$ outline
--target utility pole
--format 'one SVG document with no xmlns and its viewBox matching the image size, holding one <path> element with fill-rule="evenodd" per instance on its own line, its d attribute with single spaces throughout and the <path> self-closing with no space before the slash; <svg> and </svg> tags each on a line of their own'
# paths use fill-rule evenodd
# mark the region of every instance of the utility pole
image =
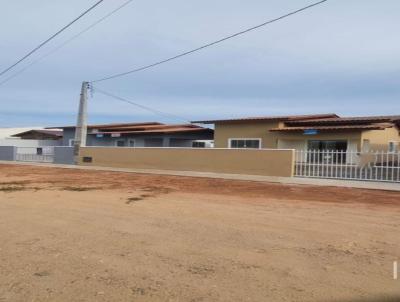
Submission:
<svg viewBox="0 0 400 302">
<path fill-rule="evenodd" d="M 79 151 L 80 147 L 86 147 L 87 127 L 87 99 L 89 84 L 88 82 L 83 82 L 82 85 L 80 97 L 79 109 L 75 131 L 74 146 L 74 162 L 76 165 L 79 164 Z"/>
</svg>

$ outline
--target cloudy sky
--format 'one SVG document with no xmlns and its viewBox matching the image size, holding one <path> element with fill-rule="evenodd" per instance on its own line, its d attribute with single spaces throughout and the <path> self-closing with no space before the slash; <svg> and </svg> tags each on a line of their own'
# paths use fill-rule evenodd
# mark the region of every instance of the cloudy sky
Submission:
<svg viewBox="0 0 400 302">
<path fill-rule="evenodd" d="M 229 117 L 333 112 L 344 115 L 400 114 L 400 0 L 330 0 L 324 4 L 279 22 L 195 54 L 150 70 L 97 84 L 99 88 L 147 106 L 192 120 Z M 0 126 L 40 126 L 74 124 L 77 110 L 81 83 L 142 66 L 196 47 L 310 4 L 313 0 L 195 0 L 191 1 L 175 0 L 163 1 L 137 0 L 49 57 L 25 71 L 0 87 Z M 96 0 L 18 0 L 3 2 L 0 14 L 0 64 L 1 70 L 14 62 L 94 3 Z M 95 93 L 89 101 L 89 122 L 150 121 L 178 122 Z M 100 6 L 13 71 L 17 71 L 48 52 L 126 1 L 122 0 L 106 0 Z M 10 72 L 0 78 L 0 82 L 14 73 Z"/>
</svg>

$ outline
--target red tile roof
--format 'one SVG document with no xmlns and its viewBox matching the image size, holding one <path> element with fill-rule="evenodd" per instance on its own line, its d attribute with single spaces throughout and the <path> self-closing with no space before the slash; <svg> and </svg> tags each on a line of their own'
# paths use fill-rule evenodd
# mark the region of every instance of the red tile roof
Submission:
<svg viewBox="0 0 400 302">
<path fill-rule="evenodd" d="M 275 132 L 287 132 L 291 131 L 296 132 L 308 130 L 333 131 L 331 130 L 381 130 L 392 127 L 394 126 L 390 124 L 373 124 L 371 125 L 347 125 L 327 126 L 297 127 L 290 127 L 276 128 L 270 129 L 270 131 Z"/>
<path fill-rule="evenodd" d="M 370 116 L 348 117 L 340 117 L 335 114 L 316 114 L 314 115 L 300 115 L 268 117 L 254 117 L 235 119 L 220 120 L 198 121 L 195 123 L 218 123 L 231 122 L 272 121 L 280 121 L 284 122 L 285 127 L 272 129 L 269 131 L 282 132 L 294 131 L 292 132 L 314 129 L 324 131 L 347 130 L 379 130 L 395 126 L 400 129 L 400 115 L 380 116 Z"/>
<path fill-rule="evenodd" d="M 207 132 L 212 133 L 213 131 L 212 129 L 204 128 L 186 128 L 182 127 L 180 128 L 160 129 L 145 130 L 133 131 L 120 131 L 104 132 L 88 133 L 93 135 L 100 134 L 112 134 L 116 133 L 123 134 L 152 134 L 173 133 L 177 133 L 198 132 Z"/>
<path fill-rule="evenodd" d="M 175 133 L 202 132 L 209 133 L 213 133 L 213 129 L 206 128 L 191 124 L 182 124 L 168 125 L 157 122 L 147 122 L 143 123 L 122 123 L 104 124 L 100 124 L 88 125 L 89 134 L 93 135 L 100 134 L 111 134 L 115 133 L 122 134 L 152 134 Z M 58 127 L 56 128 L 68 129 L 72 129 L 76 126 L 65 126 L 63 127 Z M 46 128 L 49 129 L 54 129 L 52 128 Z"/>
<path fill-rule="evenodd" d="M 142 123 L 120 123 L 102 124 L 98 124 L 88 125 L 87 127 L 88 129 L 107 128 L 116 128 L 129 127 L 133 127 L 157 125 L 164 125 L 164 124 L 157 122 L 144 122 Z M 45 129 L 65 129 L 74 128 L 77 126 L 59 126 L 55 127 L 48 127 Z"/>
<path fill-rule="evenodd" d="M 91 128 L 93 129 L 97 129 L 100 131 L 106 131 L 110 130 L 115 131 L 137 131 L 144 130 L 142 131 L 156 129 L 165 129 L 182 127 L 186 129 L 187 128 L 202 128 L 202 127 L 190 124 L 167 125 L 164 124 L 159 124 L 155 125 L 147 125 L 131 126 L 127 126 L 103 127 Z"/>
<path fill-rule="evenodd" d="M 284 121 L 307 120 L 319 119 L 332 118 L 338 118 L 338 115 L 331 113 L 327 114 L 318 114 L 302 115 L 298 115 L 276 116 L 270 116 L 252 117 L 229 119 L 211 120 L 195 121 L 191 122 L 194 123 L 211 124 L 225 122 L 235 122 L 258 121 Z"/>
<path fill-rule="evenodd" d="M 385 122 L 393 122 L 400 121 L 400 115 L 393 115 L 391 116 L 373 116 L 351 117 L 346 117 L 328 118 L 309 120 L 286 121 L 286 124 L 295 126 L 300 125 L 327 125 L 350 124 L 365 124 Z"/>
<path fill-rule="evenodd" d="M 147 134 L 145 133 L 151 134 L 160 133 L 158 134 L 166 133 L 170 133 L 205 132 L 212 133 L 214 130 L 190 124 L 183 124 L 171 125 L 159 124 L 155 125 L 151 125 L 129 126 L 96 127 L 90 128 L 97 131 L 88 132 L 93 135 L 100 134 L 111 134 L 115 133 L 124 134 Z"/>
</svg>

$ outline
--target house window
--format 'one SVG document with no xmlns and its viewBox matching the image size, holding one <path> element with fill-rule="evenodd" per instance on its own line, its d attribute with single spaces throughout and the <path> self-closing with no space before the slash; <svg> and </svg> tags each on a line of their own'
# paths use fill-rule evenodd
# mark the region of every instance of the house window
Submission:
<svg viewBox="0 0 400 302">
<path fill-rule="evenodd" d="M 75 140 L 73 139 L 69 139 L 69 146 L 74 146 Z"/>
<path fill-rule="evenodd" d="M 118 140 L 116 141 L 115 142 L 115 146 L 118 147 L 125 147 L 125 141 L 123 140 Z"/>
<path fill-rule="evenodd" d="M 135 147 L 135 140 L 134 139 L 130 139 L 129 141 L 128 139 L 128 146 L 131 147 Z"/>
<path fill-rule="evenodd" d="M 390 142 L 389 141 L 388 150 L 389 152 L 393 153 L 397 151 L 397 142 L 392 142 L 394 141 Z"/>
<path fill-rule="evenodd" d="M 242 138 L 238 139 L 229 139 L 229 148 L 239 148 L 260 149 L 261 147 L 261 139 L 253 139 Z"/>
<path fill-rule="evenodd" d="M 206 146 L 206 142 L 198 141 L 193 141 L 192 143 L 192 147 L 195 148 L 205 148 Z"/>
</svg>

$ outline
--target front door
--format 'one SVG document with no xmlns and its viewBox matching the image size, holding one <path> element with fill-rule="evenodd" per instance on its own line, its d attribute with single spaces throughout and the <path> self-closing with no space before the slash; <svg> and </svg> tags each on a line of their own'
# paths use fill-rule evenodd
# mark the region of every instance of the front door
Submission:
<svg viewBox="0 0 400 302">
<path fill-rule="evenodd" d="M 310 140 L 308 143 L 309 157 L 309 161 L 315 161 L 317 160 L 321 162 L 334 163 L 346 163 L 346 153 L 348 145 L 347 141 L 343 140 Z"/>
<path fill-rule="evenodd" d="M 338 141 L 330 140 L 310 140 L 308 143 L 308 149 L 310 150 L 331 151 L 346 151 L 347 149 L 347 141 L 343 140 L 336 140 Z"/>
</svg>

